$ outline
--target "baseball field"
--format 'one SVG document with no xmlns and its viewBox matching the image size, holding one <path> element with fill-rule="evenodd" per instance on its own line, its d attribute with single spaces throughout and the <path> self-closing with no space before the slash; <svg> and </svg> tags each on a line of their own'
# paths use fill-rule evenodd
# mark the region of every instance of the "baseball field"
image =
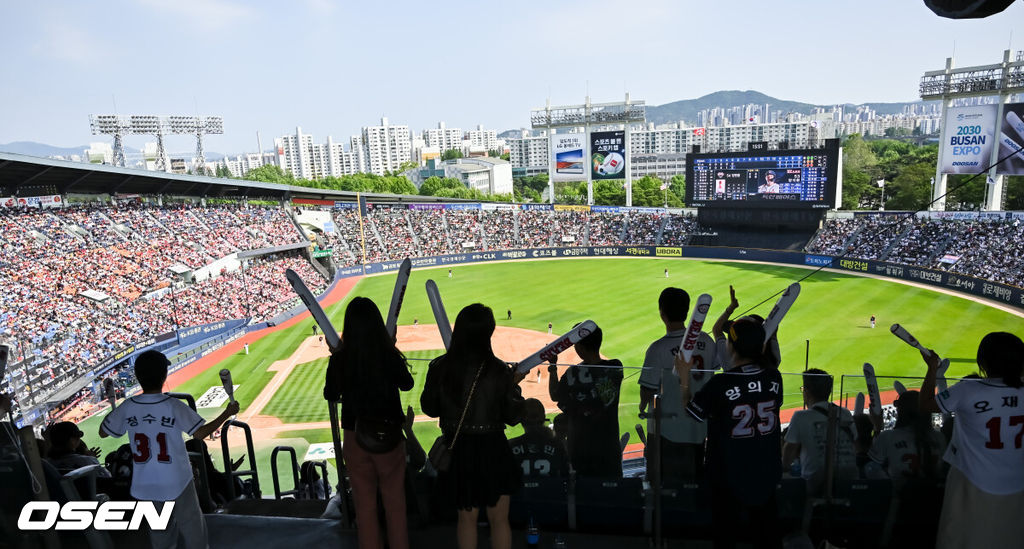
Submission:
<svg viewBox="0 0 1024 549">
<path fill-rule="evenodd" d="M 452 323 L 461 307 L 478 301 L 493 308 L 498 326 L 493 342 L 499 358 L 518 361 L 583 319 L 593 319 L 604 331 L 603 355 L 620 359 L 626 366 L 619 411 L 621 432 L 632 432 L 637 420 L 639 370 L 648 344 L 665 333 L 657 309 L 658 294 L 667 286 L 681 287 L 691 294 L 710 293 L 714 299 L 706 326 L 707 330 L 728 303 L 730 283 L 735 287 L 741 313 L 809 272 L 801 268 L 749 263 L 646 259 L 599 259 L 508 262 L 454 267 L 451 279 L 446 268 L 413 270 L 399 320 L 399 346 L 409 358 L 416 386 L 402 398 L 417 414 L 414 430 L 424 447 L 429 447 L 438 432 L 436 420 L 419 415 L 419 393 L 425 378 L 428 360 L 442 353 L 442 345 L 424 289 L 425 280 L 435 279 Z M 977 300 L 886 280 L 821 271 L 802 283 L 802 293 L 780 327 L 779 338 L 783 360 L 784 388 L 787 407 L 801 406 L 799 374 L 806 366 L 823 369 L 836 376 L 836 399 L 839 395 L 841 375 L 859 376 L 864 362 L 872 362 L 879 376 L 899 376 L 907 387 L 917 386 L 924 369 L 919 353 L 892 335 L 887 326 L 897 322 L 950 361 L 949 378 L 977 371 L 974 359 L 980 337 L 993 330 L 1024 334 L 1024 317 Z M 274 445 L 294 445 L 301 460 L 311 445 L 331 441 L 327 407 L 322 395 L 327 349 L 312 333 L 309 316 L 253 341 L 246 356 L 240 339 L 229 346 L 229 356 L 184 380 L 179 375 L 169 381 L 170 390 L 190 393 L 197 398 L 219 384 L 218 369 L 230 368 L 242 408 L 239 418 L 253 426 L 258 466 L 265 493 L 271 490 L 269 456 Z M 344 298 L 325 309 L 340 332 L 347 300 L 356 295 L 372 298 L 385 314 L 394 284 L 395 274 L 363 278 Z M 125 441 L 94 438 L 102 415 L 81 424 L 91 446 L 99 443 L 105 454 Z M 539 381 L 529 378 L 521 384 L 526 395 L 543 397 L 550 413 L 556 410 L 546 398 L 547 375 Z M 863 389 L 863 379 L 848 377 L 842 380 L 848 395 Z M 233 456 L 242 455 L 241 431 L 230 432 Z M 774 302 L 774 298 L 752 311 L 765 316 Z M 221 408 L 200 409 L 205 417 L 214 417 Z M 577 359 L 571 351 L 559 357 L 563 364 Z M 219 444 L 210 448 L 217 463 L 221 463 Z M 868 319 L 877 316 L 877 327 L 872 330 Z M 892 381 L 879 379 L 884 391 Z"/>
</svg>

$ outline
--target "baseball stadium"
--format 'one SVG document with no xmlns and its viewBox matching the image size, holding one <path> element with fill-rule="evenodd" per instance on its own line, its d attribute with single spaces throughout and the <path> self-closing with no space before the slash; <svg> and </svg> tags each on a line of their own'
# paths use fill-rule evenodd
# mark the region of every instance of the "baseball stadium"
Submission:
<svg viewBox="0 0 1024 549">
<path fill-rule="evenodd" d="M 489 306 L 496 320 L 492 349 L 503 362 L 516 364 L 588 319 L 604 331 L 600 355 L 623 363 L 617 412 L 624 476 L 595 486 L 579 479 L 572 486 L 592 499 L 576 502 L 571 526 L 565 513 L 533 517 L 531 509 L 560 507 L 548 483 L 532 483 L 512 504 L 513 525 L 544 521 L 544 528 L 640 535 L 653 526 L 644 447 L 654 422 L 640 416 L 641 376 L 648 345 L 665 334 L 658 297 L 669 286 L 712 297 L 705 331 L 726 308 L 733 287 L 740 313 L 768 316 L 783 290 L 799 281 L 800 293 L 776 331 L 783 389 L 781 419 L 784 424 L 803 406 L 801 373 L 811 367 L 826 371 L 834 380 L 830 399 L 852 409 L 857 393 L 869 393 L 863 365 L 873 364 L 886 421 L 891 423 L 898 391 L 920 388 L 926 368 L 919 351 L 889 332 L 897 323 L 949 361 L 946 377 L 952 380 L 977 372 L 977 342 L 990 331 L 1024 332 L 1020 265 L 999 264 L 1002 257 L 1017 257 L 1024 235 L 1016 212 L 965 220 L 903 212 L 869 215 L 835 212 L 773 231 L 725 224 L 692 210 L 428 201 L 420 197 L 354 194 L 205 177 L 143 174 L 117 167 L 80 165 L 2 153 L 0 178 L 14 196 L 34 196 L 3 209 L 6 283 L 4 337 L 11 356 L 0 392 L 14 394 L 12 418 L 18 428 L 75 422 L 91 443 L 111 405 L 140 392 L 131 368 L 139 355 L 155 348 L 168 357 L 170 373 L 164 387 L 212 421 L 232 398 L 240 404 L 238 415 L 206 441 L 215 471 L 242 458 L 230 500 L 218 504 L 221 512 L 315 520 L 328 502 L 298 500 L 298 463 L 319 461 L 329 486 L 346 491 L 343 464 L 335 460 L 337 408 L 323 398 L 330 347 L 283 274 L 289 269 L 299 274 L 339 332 L 351 298 L 366 297 L 388 312 L 401 260 L 410 257 L 412 266 L 397 321 L 396 345 L 407 359 L 414 384 L 400 399 L 412 422 L 408 437 L 427 449 L 441 433 L 437 418 L 423 414 L 419 400 L 431 361 L 446 351 L 424 284 L 434 281 L 450 318 L 472 302 Z M 547 389 L 551 370 L 536 366 L 520 384 L 522 397 L 539 399 L 549 420 L 561 412 Z M 680 516 L 697 525 L 702 519 L 681 493 L 663 507 L 665 532 L 678 532 Z M 558 376 L 582 362 L 571 347 L 557 356 Z M 125 440 L 107 437 L 97 442 L 99 456 L 115 456 Z M 428 507 L 415 510 L 428 533 L 437 516 Z M 803 501 L 789 492 L 788 512 L 800 518 Z M 857 519 L 881 532 L 885 515 Z M 874 485 L 864 497 L 890 498 Z M 937 260 L 952 253 L 961 257 L 952 266 Z M 764 244 L 757 248 L 738 246 L 737 238 Z M 510 426 L 507 437 L 523 435 L 522 426 Z M 220 375 L 230 371 L 230 398 Z M 344 539 L 346 528 L 326 530 Z"/>
<path fill-rule="evenodd" d="M 475 4 L 135 0 L 97 7 L 72 2 L 11 4 L 2 8 L 9 83 L 0 92 L 0 450 L 0 549 L 274 549 L 286 546 L 385 549 L 974 548 L 1024 547 L 1024 52 L 1013 49 L 1013 0 L 927 0 L 859 6 L 720 5 L 706 2 Z M 88 111 L 89 146 L 57 147 L 84 135 Z M 944 68 L 926 67 L 951 42 Z M 336 140 L 376 111 L 380 119 Z M 544 106 L 525 110 L 546 86 Z M 1002 60 L 979 65 L 996 47 Z M 196 113 L 182 114 L 186 94 Z"/>
</svg>

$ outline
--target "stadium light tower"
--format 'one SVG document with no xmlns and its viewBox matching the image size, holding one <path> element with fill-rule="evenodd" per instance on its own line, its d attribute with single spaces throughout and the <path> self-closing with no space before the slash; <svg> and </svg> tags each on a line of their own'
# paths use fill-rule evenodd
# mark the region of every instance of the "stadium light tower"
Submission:
<svg viewBox="0 0 1024 549">
<path fill-rule="evenodd" d="M 160 171 L 169 171 L 169 160 L 164 144 L 164 136 L 168 134 L 178 134 L 195 135 L 197 140 L 196 157 L 196 166 L 205 166 L 205 156 L 203 146 L 203 135 L 223 134 L 223 119 L 219 116 L 181 116 L 135 115 L 128 116 L 112 115 L 90 115 L 90 124 L 93 134 L 108 134 L 114 136 L 114 165 L 125 167 L 125 162 L 122 139 L 125 134 L 148 135 L 155 135 L 157 139 L 157 153 L 156 168 Z"/>
<path fill-rule="evenodd" d="M 130 133 L 131 125 L 131 121 L 129 117 L 116 115 L 90 115 L 90 127 L 93 135 L 102 134 L 113 135 L 113 162 L 115 166 L 125 167 L 125 159 L 123 147 L 123 134 Z"/>
<path fill-rule="evenodd" d="M 939 152 L 932 197 L 934 201 L 932 209 L 945 210 L 945 195 L 947 191 L 947 174 L 943 173 L 945 143 L 950 137 L 945 128 L 949 111 L 956 99 L 983 97 L 994 97 L 997 101 L 996 121 L 1001 121 L 1005 115 L 1004 108 L 1011 94 L 1024 93 L 1024 54 L 1018 52 L 1016 58 L 1011 61 L 1011 50 L 1005 50 L 1002 61 L 996 64 L 958 68 L 954 68 L 954 58 L 947 58 L 945 69 L 926 72 L 920 81 L 919 92 L 922 100 L 942 100 Z M 997 168 L 993 165 L 1000 159 L 1000 146 L 993 146 L 988 160 L 990 184 L 986 185 L 985 211 L 1001 210 L 1002 206 L 1004 176 L 996 174 Z M 994 138 L 999 137 L 997 124 Z"/>
<path fill-rule="evenodd" d="M 592 104 L 588 95 L 583 105 L 558 106 L 552 107 L 549 102 L 544 108 L 531 110 L 531 128 L 547 130 L 548 144 L 548 184 L 550 196 L 550 202 L 554 203 L 554 173 L 557 166 L 553 157 L 553 138 L 551 130 L 558 129 L 583 128 L 585 137 L 584 171 L 587 175 L 588 204 L 593 204 L 593 181 L 591 165 L 591 155 L 590 130 L 591 126 L 624 126 L 624 132 L 626 165 L 624 169 L 627 206 L 632 206 L 632 179 L 630 173 L 630 123 L 646 121 L 646 110 L 645 101 L 631 100 L 627 92 L 623 102 Z"/>
</svg>

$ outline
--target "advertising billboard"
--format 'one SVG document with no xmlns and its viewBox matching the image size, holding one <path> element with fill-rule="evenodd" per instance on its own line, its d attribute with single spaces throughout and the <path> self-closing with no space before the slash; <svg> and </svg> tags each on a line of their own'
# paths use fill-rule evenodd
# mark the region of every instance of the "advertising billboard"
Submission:
<svg viewBox="0 0 1024 549">
<path fill-rule="evenodd" d="M 585 166 L 585 134 L 555 134 L 551 136 L 553 159 L 552 163 L 555 167 L 552 176 L 553 181 L 580 181 L 586 179 Z"/>
<path fill-rule="evenodd" d="M 953 174 L 976 174 L 988 167 L 995 136 L 996 105 L 980 105 L 949 109 L 942 135 L 942 173 Z"/>
<path fill-rule="evenodd" d="M 593 132 L 590 137 L 591 147 L 591 168 L 593 180 L 625 179 L 626 173 L 626 147 L 624 130 L 616 131 Z"/>
<path fill-rule="evenodd" d="M 1004 115 L 1000 123 L 1000 132 L 997 137 L 999 145 L 999 152 L 998 156 L 1000 160 L 1008 156 L 1011 156 L 997 167 L 997 173 L 1007 175 L 1024 175 L 1024 151 L 1020 151 L 1024 146 L 1024 103 L 1004 104 Z"/>
</svg>

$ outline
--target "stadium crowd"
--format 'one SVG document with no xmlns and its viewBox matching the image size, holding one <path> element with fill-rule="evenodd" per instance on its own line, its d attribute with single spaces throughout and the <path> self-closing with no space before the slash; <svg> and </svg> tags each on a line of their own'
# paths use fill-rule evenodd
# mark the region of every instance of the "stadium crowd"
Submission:
<svg viewBox="0 0 1024 549">
<path fill-rule="evenodd" d="M 876 214 L 828 221 L 808 244 L 806 251 L 812 253 L 863 259 L 878 259 L 906 265 L 939 269 L 1020 287 L 1024 286 L 1024 265 L 1018 260 L 1024 252 L 1024 227 L 1019 219 L 979 219 L 973 220 L 908 218 L 907 214 Z"/>
<path fill-rule="evenodd" d="M 297 270 L 317 293 L 326 288 L 327 280 L 295 253 L 266 255 L 246 261 L 242 269 L 211 272 L 209 278 L 183 280 L 168 270 L 174 266 L 193 273 L 232 253 L 297 243 L 304 239 L 285 210 L 278 208 L 178 205 L 162 207 L 128 203 L 115 206 L 83 206 L 52 210 L 0 210 L 0 280 L 7 290 L 0 299 L 0 338 L 12 347 L 11 364 L 27 360 L 30 367 L 14 370 L 3 386 L 16 382 L 29 393 L 46 393 L 70 382 L 136 341 L 179 328 L 236 318 L 269 319 L 298 303 L 283 275 L 285 268 Z"/>
</svg>

